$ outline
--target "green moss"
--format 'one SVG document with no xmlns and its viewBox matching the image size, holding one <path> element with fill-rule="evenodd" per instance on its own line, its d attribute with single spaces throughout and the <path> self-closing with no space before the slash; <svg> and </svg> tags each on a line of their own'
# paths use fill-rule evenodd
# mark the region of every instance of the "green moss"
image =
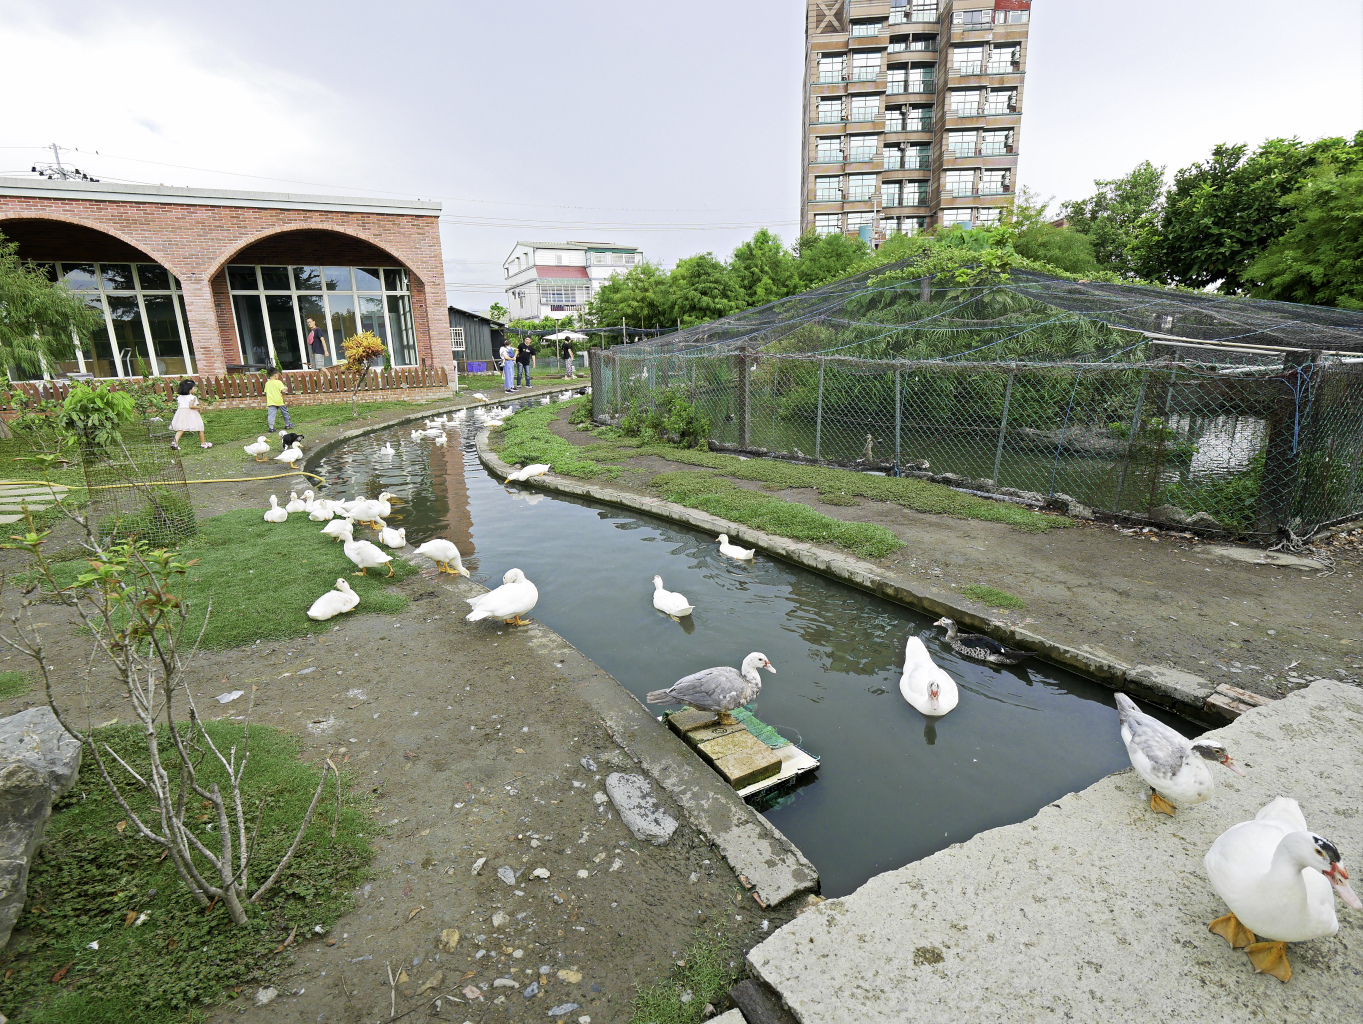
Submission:
<svg viewBox="0 0 1363 1024">
<path fill-rule="evenodd" d="M 670 977 L 651 986 L 639 988 L 631 1009 L 630 1024 L 698 1024 L 704 1017 L 704 1009 L 708 1001 L 718 1003 L 724 994 L 738 980 L 739 972 L 730 964 L 741 963 L 741 958 L 716 937 L 701 935 L 684 951 L 684 959 L 670 971 Z M 686 993 L 690 993 L 690 999 L 681 1000 Z"/>
<path fill-rule="evenodd" d="M 963 589 L 963 594 L 971 599 L 994 608 L 1011 609 L 1021 609 L 1025 607 L 1025 601 L 1007 592 L 986 585 L 972 584 Z"/>
<path fill-rule="evenodd" d="M 20 671 L 5 671 L 0 673 L 0 699 L 10 699 L 25 694 L 32 688 L 33 682 L 32 678 L 28 673 Z"/>
<path fill-rule="evenodd" d="M 335 840 L 330 835 L 335 803 L 331 781 L 295 857 L 276 886 L 257 904 L 247 906 L 248 925 L 233 926 L 221 904 L 206 915 L 157 848 L 118 823 L 127 817 L 99 777 L 94 761 L 87 756 L 75 788 L 57 804 L 46 830 L 45 844 L 29 875 L 27 904 L 10 945 L 0 955 L 0 974 L 13 971 L 0 989 L 0 1010 L 15 1021 L 78 1024 L 202 1020 L 202 1006 L 220 1001 L 237 985 L 251 985 L 272 972 L 276 950 L 295 925 L 301 934 L 320 924 L 325 929 L 351 908 L 353 888 L 363 880 L 372 854 L 368 839 L 374 831 L 347 784 Z M 252 726 L 245 796 L 251 809 L 261 803 L 263 815 L 250 881 L 262 884 L 288 846 L 320 778 L 316 767 L 298 761 L 299 742 L 288 734 L 262 726 Z M 99 732 L 135 769 L 146 770 L 145 745 L 133 727 L 116 727 Z M 241 746 L 243 727 L 228 722 L 209 722 L 206 727 L 216 743 Z M 201 770 L 205 784 L 225 781 L 208 758 Z M 150 804 L 146 796 L 130 790 L 126 793 L 139 813 Z M 127 927 L 127 916 L 148 913 L 145 924 Z M 68 968 L 59 985 L 50 980 L 64 967 Z"/>
</svg>

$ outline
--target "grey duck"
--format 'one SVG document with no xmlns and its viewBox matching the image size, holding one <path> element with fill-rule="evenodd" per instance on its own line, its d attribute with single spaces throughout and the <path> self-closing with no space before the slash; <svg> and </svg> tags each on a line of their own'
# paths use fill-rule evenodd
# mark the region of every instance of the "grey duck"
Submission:
<svg viewBox="0 0 1363 1024">
<path fill-rule="evenodd" d="M 995 665 L 1012 666 L 1034 656 L 1035 652 L 1023 651 L 1011 648 L 987 636 L 976 634 L 959 633 L 956 623 L 952 619 L 943 617 L 932 624 L 947 630 L 946 641 L 957 653 L 963 656 Z"/>
</svg>

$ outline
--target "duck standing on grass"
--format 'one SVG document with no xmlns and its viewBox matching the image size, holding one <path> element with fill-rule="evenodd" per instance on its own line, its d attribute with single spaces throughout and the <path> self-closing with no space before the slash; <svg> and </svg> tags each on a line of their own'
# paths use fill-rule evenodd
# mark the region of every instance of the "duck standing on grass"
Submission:
<svg viewBox="0 0 1363 1024">
<path fill-rule="evenodd" d="M 536 606 L 538 599 L 538 591 L 519 568 L 512 568 L 503 576 L 503 585 L 489 592 L 467 600 L 473 610 L 466 616 L 466 621 L 478 621 L 486 619 L 499 619 L 510 625 L 528 625 L 520 618 Z"/>
<path fill-rule="evenodd" d="M 344 553 L 360 570 L 352 575 L 367 575 L 367 568 L 387 566 L 389 576 L 395 575 L 392 565 L 392 556 L 385 553 L 376 545 L 369 541 L 348 539 L 344 541 Z"/>
<path fill-rule="evenodd" d="M 701 711 L 717 713 L 721 724 L 727 725 L 735 723 L 730 711 L 754 701 L 761 691 L 762 681 L 757 669 L 763 668 L 772 673 L 777 672 L 767 657 L 759 652 L 752 652 L 743 661 L 739 671 L 727 666 L 708 668 L 684 677 L 666 689 L 649 692 L 646 697 L 648 704 L 684 704 Z"/>
<path fill-rule="evenodd" d="M 1184 806 L 1207 801 L 1213 794 L 1216 785 L 1208 762 L 1218 762 L 1242 777 L 1246 774 L 1235 765 L 1225 747 L 1211 739 L 1199 739 L 1191 742 L 1173 728 L 1142 712 L 1131 698 L 1118 692 L 1115 697 L 1119 717 L 1120 733 L 1134 769 L 1151 787 L 1150 806 L 1152 810 L 1172 816 L 1176 809 L 1175 800 Z"/>
<path fill-rule="evenodd" d="M 435 561 L 438 571 L 469 577 L 469 571 L 463 567 L 459 551 L 453 542 L 443 539 L 434 539 L 424 543 L 415 549 L 416 554 L 422 555 Z"/>
<path fill-rule="evenodd" d="M 1204 858 L 1204 867 L 1213 888 L 1231 912 L 1209 923 L 1208 930 L 1225 938 L 1232 948 L 1245 948 L 1256 972 L 1270 973 L 1285 984 L 1293 975 L 1286 956 L 1286 944 L 1336 935 L 1339 928 L 1334 901 L 1336 893 L 1349 907 L 1363 911 L 1363 904 L 1352 889 L 1337 846 L 1309 830 L 1297 800 L 1279 796 L 1260 809 L 1253 820 L 1234 824 L 1215 840 Z"/>
<path fill-rule="evenodd" d="M 358 604 L 360 599 L 344 578 L 338 578 L 334 589 L 329 591 L 317 599 L 307 611 L 308 618 L 318 621 L 324 621 L 342 613 L 353 610 Z"/>
<path fill-rule="evenodd" d="M 265 522 L 278 524 L 286 521 L 288 517 L 288 513 L 286 509 L 279 506 L 277 496 L 273 494 L 270 497 L 270 508 L 266 510 L 263 517 Z"/>
<path fill-rule="evenodd" d="M 256 442 L 243 446 L 245 451 L 249 454 L 253 456 L 256 462 L 266 462 L 270 460 L 261 457 L 268 453 L 270 449 L 270 444 L 268 439 L 262 435 L 257 437 Z"/>
<path fill-rule="evenodd" d="M 1010 666 L 1018 664 L 1028 658 L 1033 657 L 1034 653 L 1011 648 L 989 637 L 978 634 L 958 633 L 956 623 L 952 619 L 943 617 L 932 624 L 947 630 L 946 641 L 955 651 L 963 656 L 995 665 Z"/>
</svg>

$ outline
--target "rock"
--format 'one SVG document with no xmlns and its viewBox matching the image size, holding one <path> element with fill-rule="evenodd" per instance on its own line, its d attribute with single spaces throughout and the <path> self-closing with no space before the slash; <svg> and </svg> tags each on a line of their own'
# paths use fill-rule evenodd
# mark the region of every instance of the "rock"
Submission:
<svg viewBox="0 0 1363 1024">
<path fill-rule="evenodd" d="M 622 859 L 617 857 L 613 861 L 609 869 L 610 872 L 615 872 L 624 866 L 624 863 Z"/>
<path fill-rule="evenodd" d="M 579 1008 L 580 1004 L 574 1003 L 565 1003 L 554 1006 L 548 1011 L 548 1015 L 552 1017 L 561 1017 Z"/>
<path fill-rule="evenodd" d="M 510 922 L 510 916 L 501 910 L 494 913 L 491 923 L 494 929 L 498 929 L 504 926 Z"/>
<path fill-rule="evenodd" d="M 1149 512 L 1149 518 L 1156 522 L 1182 526 L 1188 522 L 1188 516 L 1184 511 L 1174 506 L 1165 504 L 1157 507 Z"/>
<path fill-rule="evenodd" d="M 81 762 L 81 745 L 62 728 L 49 708 L 43 705 L 0 720 L 0 845 L 0 948 L 7 943 L 14 924 L 24 907 L 28 869 L 39 846 L 54 801 L 74 786 Z"/>
<path fill-rule="evenodd" d="M 514 885 L 516 880 L 515 873 L 511 867 L 504 865 L 497 869 L 497 875 L 505 884 Z"/>
<path fill-rule="evenodd" d="M 603 805 L 610 799 L 605 792 L 599 791 L 593 794 L 593 800 L 598 805 Z"/>
<path fill-rule="evenodd" d="M 461 936 L 458 929 L 443 929 L 440 936 L 439 945 L 442 951 L 451 953 L 455 952 L 459 943 Z"/>
<path fill-rule="evenodd" d="M 589 772 L 593 772 L 597 771 L 597 766 L 594 760 L 589 756 L 585 756 L 580 759 L 580 763 L 585 770 Z"/>
<path fill-rule="evenodd" d="M 474 985 L 467 985 L 461 990 L 466 999 L 471 1002 L 476 999 L 481 1000 L 484 994 Z"/>
<path fill-rule="evenodd" d="M 575 970 L 565 969 L 560 969 L 556 975 L 560 980 L 570 984 L 579 984 L 582 980 L 583 975 L 579 972 Z"/>
<path fill-rule="evenodd" d="M 651 785 L 643 776 L 630 774 L 612 773 L 606 778 L 606 789 L 622 821 L 638 839 L 650 842 L 654 845 L 663 845 L 670 839 L 678 824 L 677 820 L 661 807 L 653 793 Z"/>
<path fill-rule="evenodd" d="M 539 993 L 539 985 L 538 981 L 534 981 L 523 990 L 522 995 L 527 999 L 533 998 L 535 996 Z"/>
<path fill-rule="evenodd" d="M 494 980 L 492 984 L 494 988 L 517 988 L 517 983 L 513 980 L 505 978 L 499 978 Z"/>
<path fill-rule="evenodd" d="M 443 970 L 437 972 L 427 979 L 417 991 L 417 997 L 429 991 L 436 990 L 443 986 L 445 976 Z"/>
<path fill-rule="evenodd" d="M 588 878 L 590 873 L 587 869 L 579 869 L 576 873 L 577 878 L 582 879 Z"/>
<path fill-rule="evenodd" d="M 273 987 L 264 987 L 257 990 L 254 997 L 254 1001 L 255 1005 L 260 1006 L 266 1005 L 275 999 L 278 995 L 278 990 Z"/>
<path fill-rule="evenodd" d="M 532 871 L 532 877 L 539 879 L 547 879 L 550 877 L 550 873 L 548 869 L 541 867 L 542 868 L 537 868 Z"/>
<path fill-rule="evenodd" d="M 486 857 L 479 857 L 474 863 L 470 874 L 475 876 L 480 874 L 481 870 L 485 864 L 487 859 Z"/>
<path fill-rule="evenodd" d="M 1126 687 L 1137 695 L 1167 706 L 1172 702 L 1200 708 L 1216 688 L 1207 680 L 1167 665 L 1142 664 L 1134 666 L 1126 672 Z"/>
</svg>

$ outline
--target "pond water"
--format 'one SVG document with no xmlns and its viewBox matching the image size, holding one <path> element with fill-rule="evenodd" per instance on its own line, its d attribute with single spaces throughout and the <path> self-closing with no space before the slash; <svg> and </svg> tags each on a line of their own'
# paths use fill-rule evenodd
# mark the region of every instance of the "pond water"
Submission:
<svg viewBox="0 0 1363 1024">
<path fill-rule="evenodd" d="M 476 411 L 461 414 L 447 448 L 409 439 L 409 429 L 378 432 L 331 451 L 314 469 L 330 482 L 323 492 L 334 497 L 389 490 L 404 500 L 388 522 L 406 528 L 409 544 L 443 536 L 456 541 L 473 578 L 492 586 L 511 567 L 520 567 L 540 590 L 534 614 L 639 697 L 716 663 L 737 666 L 749 651 L 765 652 L 779 672 L 765 676 L 754 713 L 823 761 L 803 785 L 757 806 L 819 867 L 825 896 L 846 895 L 873 875 L 963 841 L 986 829 L 1026 819 L 1047 803 L 1128 765 L 1109 689 L 1045 663 L 1002 670 L 961 659 L 941 642 L 930 618 L 760 553 L 751 567 L 720 558 L 713 537 L 669 523 L 498 482 L 478 462 L 473 440 L 485 417 Z M 898 690 L 905 640 L 916 633 L 962 688 L 961 704 L 947 717 L 930 724 L 904 701 Z M 652 575 L 691 599 L 696 612 L 679 624 L 651 608 Z M 378 450 L 387 440 L 398 453 L 385 459 Z M 1164 718 L 1192 734 L 1190 723 Z"/>
</svg>

